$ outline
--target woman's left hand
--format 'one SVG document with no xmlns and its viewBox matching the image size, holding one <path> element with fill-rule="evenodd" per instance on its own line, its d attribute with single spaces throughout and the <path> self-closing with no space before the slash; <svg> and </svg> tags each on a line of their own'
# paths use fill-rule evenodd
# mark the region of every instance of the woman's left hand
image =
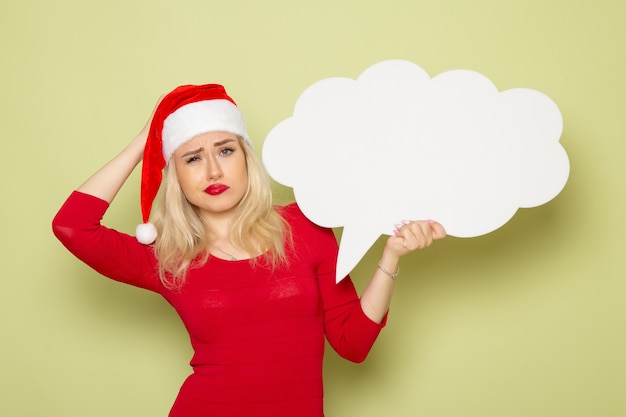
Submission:
<svg viewBox="0 0 626 417">
<path fill-rule="evenodd" d="M 446 232 L 442 225 L 432 220 L 426 220 L 424 221 L 405 221 L 397 225 L 393 235 L 387 241 L 386 248 L 392 256 L 399 257 L 418 249 L 422 249 L 428 247 L 436 240 L 442 239 L 446 236 Z"/>
<path fill-rule="evenodd" d="M 443 239 L 446 235 L 445 230 L 441 224 L 431 220 L 424 221 L 405 221 L 397 225 L 393 235 L 388 238 L 383 253 L 376 270 L 361 298 L 361 305 L 364 312 L 370 319 L 377 323 L 381 323 L 388 310 L 394 287 L 395 279 L 399 272 L 398 266 L 400 257 L 415 250 L 428 247 L 436 240 Z"/>
</svg>

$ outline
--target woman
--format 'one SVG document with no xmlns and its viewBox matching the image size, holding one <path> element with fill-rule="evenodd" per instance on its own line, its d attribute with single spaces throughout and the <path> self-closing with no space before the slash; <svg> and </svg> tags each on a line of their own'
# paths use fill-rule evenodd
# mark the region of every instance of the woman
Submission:
<svg viewBox="0 0 626 417">
<path fill-rule="evenodd" d="M 189 333 L 194 352 L 191 362 L 193 372 L 184 383 L 170 412 L 170 417 L 217 416 L 323 416 L 322 362 L 325 339 L 341 356 L 356 362 L 363 361 L 384 325 L 401 256 L 446 236 L 441 224 L 431 221 L 406 221 L 396 226 L 395 234 L 387 240 L 377 268 L 360 299 L 349 277 L 335 284 L 337 244 L 331 230 L 318 227 L 306 219 L 295 203 L 280 208 L 272 205 L 269 180 L 255 156 L 239 109 L 220 84 L 181 86 L 162 98 L 143 131 L 120 153 L 73 192 L 53 220 L 53 232 L 74 255 L 107 277 L 159 293 L 178 311 Z M 147 223 L 158 187 L 153 224 L 140 224 L 135 237 L 101 226 L 100 219 L 129 175 L 142 158 L 142 215 Z"/>
</svg>

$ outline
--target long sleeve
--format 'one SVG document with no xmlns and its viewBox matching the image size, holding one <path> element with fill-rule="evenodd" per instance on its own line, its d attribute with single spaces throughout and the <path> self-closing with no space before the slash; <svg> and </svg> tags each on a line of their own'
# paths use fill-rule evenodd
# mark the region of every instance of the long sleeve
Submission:
<svg viewBox="0 0 626 417">
<path fill-rule="evenodd" d="M 367 356 L 382 329 L 386 323 L 386 316 L 382 323 L 377 323 L 368 318 L 363 311 L 358 295 L 351 279 L 347 277 L 338 284 L 335 280 L 335 276 L 338 247 L 336 239 L 331 229 L 323 228 L 313 224 L 297 209 L 301 221 L 294 222 L 294 238 L 306 243 L 302 246 L 307 247 L 310 254 L 315 254 L 317 279 L 324 313 L 324 325 L 325 335 L 329 343 L 338 354 L 346 359 L 356 362 L 362 362 Z"/>
<path fill-rule="evenodd" d="M 324 306 L 325 332 L 326 337 L 330 344 L 337 353 L 343 357 L 354 362 L 361 362 L 365 360 L 382 329 L 386 324 L 386 316 L 382 323 L 378 324 L 367 317 L 361 308 L 361 304 L 351 280 L 347 277 L 339 283 L 335 284 L 335 274 L 334 270 L 330 273 L 319 276 Z"/>
<path fill-rule="evenodd" d="M 53 233 L 66 248 L 79 259 L 101 274 L 118 281 L 154 291 L 159 292 L 162 287 L 156 273 L 156 262 L 152 248 L 138 243 L 134 237 L 106 227 L 101 225 L 101 220 L 109 206 L 107 202 L 96 197 L 76 191 L 74 191 L 65 202 L 56 215 L 52 223 Z"/>
</svg>

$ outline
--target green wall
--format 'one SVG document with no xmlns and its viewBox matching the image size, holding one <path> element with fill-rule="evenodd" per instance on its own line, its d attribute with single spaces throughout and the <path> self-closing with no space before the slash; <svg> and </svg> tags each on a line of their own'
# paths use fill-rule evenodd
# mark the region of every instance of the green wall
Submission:
<svg viewBox="0 0 626 417">
<path fill-rule="evenodd" d="M 522 210 L 505 227 L 475 239 L 450 238 L 404 260 L 389 323 L 367 361 L 357 366 L 328 353 L 326 365 L 326 416 L 529 417 L 626 416 L 626 260 L 625 251 L 626 57 L 626 4 L 612 0 L 439 1 L 399 0 L 136 1 L 24 0 L 0 4 L 0 111 L 2 142 L 0 225 L 2 279 L 0 381 L 0 416 L 165 416 L 189 367 L 190 351 L 186 334 L 174 312 L 157 296 L 104 279 L 75 260 L 52 236 L 49 222 L 69 191 L 126 144 L 143 125 L 158 95 L 182 83 L 223 82 L 245 112 L 258 152 L 269 129 L 289 115 L 300 92 L 315 81 L 332 76 L 355 77 L 374 63 L 394 57 L 414 61 L 432 74 L 464 67 L 485 74 L 501 89 L 528 87 L 547 94 L 559 105 L 565 121 L 562 142 L 572 162 L 569 182 L 558 197 L 542 207 Z M 139 219 L 137 171 L 105 218 L 107 224 L 132 233 Z M 353 274 L 356 285 L 362 290 L 382 248 L 379 241 Z M 288 200 L 290 191 L 276 186 L 278 197 Z"/>
</svg>

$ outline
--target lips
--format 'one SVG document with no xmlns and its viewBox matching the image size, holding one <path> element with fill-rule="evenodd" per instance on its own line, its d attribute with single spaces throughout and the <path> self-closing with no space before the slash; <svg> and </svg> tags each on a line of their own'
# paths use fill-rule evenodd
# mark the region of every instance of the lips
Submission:
<svg viewBox="0 0 626 417">
<path fill-rule="evenodd" d="M 217 195 L 221 194 L 229 189 L 230 187 L 226 185 L 217 183 L 219 184 L 213 184 L 206 188 L 205 192 L 211 195 Z"/>
</svg>

